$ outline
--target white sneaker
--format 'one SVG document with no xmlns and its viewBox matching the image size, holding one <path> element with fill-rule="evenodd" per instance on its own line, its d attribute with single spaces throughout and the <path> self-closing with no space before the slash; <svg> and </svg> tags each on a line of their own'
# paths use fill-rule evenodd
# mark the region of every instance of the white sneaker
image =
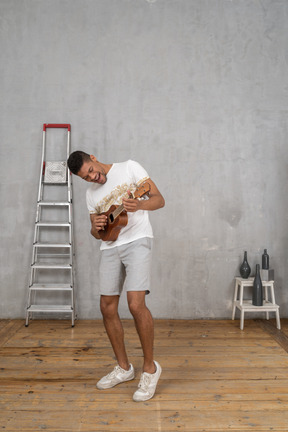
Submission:
<svg viewBox="0 0 288 432">
<path fill-rule="evenodd" d="M 154 396 L 156 389 L 156 387 L 162 371 L 162 369 L 159 363 L 155 361 L 154 362 L 156 367 L 156 371 L 154 374 L 150 374 L 146 372 L 143 372 L 141 376 L 140 382 L 138 386 L 138 390 L 135 392 L 133 396 L 133 400 L 137 402 L 141 401 L 145 401 L 150 399 Z"/>
<path fill-rule="evenodd" d="M 105 376 L 97 382 L 96 387 L 99 389 L 108 389 L 113 387 L 120 383 L 128 381 L 134 379 L 135 374 L 134 371 L 132 364 L 130 364 L 130 367 L 128 371 L 122 369 L 119 365 L 115 366 L 114 370 L 112 372 Z"/>
</svg>

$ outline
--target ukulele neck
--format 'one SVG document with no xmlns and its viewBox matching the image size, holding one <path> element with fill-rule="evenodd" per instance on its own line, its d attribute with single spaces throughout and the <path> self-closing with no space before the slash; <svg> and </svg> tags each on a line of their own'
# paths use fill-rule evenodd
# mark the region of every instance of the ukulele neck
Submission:
<svg viewBox="0 0 288 432">
<path fill-rule="evenodd" d="M 114 220 L 113 221 L 121 214 L 124 209 L 124 207 L 122 203 L 121 205 L 120 205 L 116 208 L 112 214 L 112 218 L 110 218 Z M 128 198 L 133 198 L 133 196 L 131 192 Z"/>
<path fill-rule="evenodd" d="M 120 205 L 114 210 L 113 215 L 113 220 L 119 216 L 124 209 L 124 207 L 122 203 L 121 205 Z"/>
</svg>

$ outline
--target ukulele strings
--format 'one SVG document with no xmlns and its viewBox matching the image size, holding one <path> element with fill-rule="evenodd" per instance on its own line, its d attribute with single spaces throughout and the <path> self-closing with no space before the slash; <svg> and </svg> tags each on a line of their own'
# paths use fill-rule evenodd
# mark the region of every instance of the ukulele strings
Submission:
<svg viewBox="0 0 288 432">
<path fill-rule="evenodd" d="M 123 210 L 124 208 L 123 204 L 120 205 L 116 208 L 112 214 L 114 219 L 113 219 L 114 221 L 116 217 L 117 218 Z M 128 196 L 128 198 L 133 198 L 133 194 L 131 192 Z"/>
</svg>

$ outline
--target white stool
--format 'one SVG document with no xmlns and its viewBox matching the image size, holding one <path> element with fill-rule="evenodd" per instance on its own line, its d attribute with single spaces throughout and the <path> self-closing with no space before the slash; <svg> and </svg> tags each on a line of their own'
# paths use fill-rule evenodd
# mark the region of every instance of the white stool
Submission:
<svg viewBox="0 0 288 432">
<path fill-rule="evenodd" d="M 232 316 L 233 321 L 235 317 L 236 308 L 240 309 L 240 329 L 243 330 L 244 326 L 244 312 L 266 312 L 266 318 L 268 321 L 270 312 L 276 312 L 276 319 L 277 327 L 280 331 L 281 326 L 280 325 L 279 304 L 278 306 L 275 301 L 274 286 L 274 281 L 262 281 L 262 285 L 264 289 L 264 295 L 263 306 L 255 306 L 252 304 L 252 300 L 243 300 L 244 287 L 253 287 L 254 278 L 244 279 L 240 277 L 235 277 L 235 286 L 233 303 Z M 270 288 L 271 301 L 269 301 L 268 288 Z M 239 292 L 239 298 L 237 297 Z"/>
</svg>

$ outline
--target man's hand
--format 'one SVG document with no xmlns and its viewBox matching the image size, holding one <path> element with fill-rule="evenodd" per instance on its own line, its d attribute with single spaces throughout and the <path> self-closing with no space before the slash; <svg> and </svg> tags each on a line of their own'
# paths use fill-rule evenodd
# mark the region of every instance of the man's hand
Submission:
<svg viewBox="0 0 288 432">
<path fill-rule="evenodd" d="M 122 201 L 124 209 L 128 212 L 135 212 L 140 209 L 140 202 L 138 199 L 126 198 L 128 199 L 124 198 L 123 197 L 123 201 Z M 128 193 L 130 193 L 129 190 Z"/>
<path fill-rule="evenodd" d="M 92 228 L 96 230 L 96 231 L 103 230 L 107 223 L 107 216 L 103 214 L 101 215 L 95 215 L 92 221 Z"/>
<path fill-rule="evenodd" d="M 107 223 L 107 216 L 103 214 L 100 215 L 96 214 L 92 214 L 90 215 L 91 227 L 91 233 L 95 238 L 100 239 L 98 232 L 98 231 L 103 230 Z"/>
</svg>

